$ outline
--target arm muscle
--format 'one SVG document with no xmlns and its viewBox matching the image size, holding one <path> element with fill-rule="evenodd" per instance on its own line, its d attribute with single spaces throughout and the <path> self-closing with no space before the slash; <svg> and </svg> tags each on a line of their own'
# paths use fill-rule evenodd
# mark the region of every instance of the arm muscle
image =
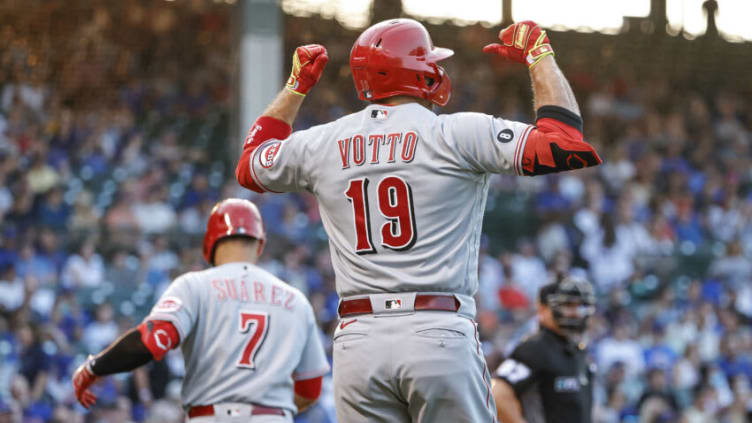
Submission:
<svg viewBox="0 0 752 423">
<path fill-rule="evenodd" d="M 507 382 L 501 379 L 494 378 L 492 384 L 492 390 L 497 408 L 497 415 L 500 423 L 526 423 L 522 413 L 521 405 L 512 388 Z"/>
</svg>

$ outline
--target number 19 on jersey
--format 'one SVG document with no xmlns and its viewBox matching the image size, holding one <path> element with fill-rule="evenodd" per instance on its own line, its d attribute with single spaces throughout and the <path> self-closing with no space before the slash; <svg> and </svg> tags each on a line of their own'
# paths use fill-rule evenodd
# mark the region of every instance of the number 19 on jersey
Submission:
<svg viewBox="0 0 752 423">
<path fill-rule="evenodd" d="M 381 214 L 388 221 L 380 227 L 381 246 L 396 251 L 403 251 L 412 248 L 417 238 L 417 233 L 412 192 L 411 186 L 402 178 L 395 176 L 385 176 L 378 184 L 376 188 L 376 196 L 378 208 Z M 369 209 L 369 178 L 358 178 L 349 180 L 345 196 L 352 207 L 356 239 L 355 244 L 355 250 L 358 255 L 377 253 L 371 234 L 371 219 Z"/>
</svg>

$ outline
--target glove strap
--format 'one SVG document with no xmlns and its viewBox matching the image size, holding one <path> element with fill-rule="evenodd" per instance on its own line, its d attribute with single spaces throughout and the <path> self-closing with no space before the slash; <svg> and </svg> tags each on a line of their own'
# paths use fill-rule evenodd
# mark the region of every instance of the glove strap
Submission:
<svg viewBox="0 0 752 423">
<path fill-rule="evenodd" d="M 300 61 L 297 50 L 296 51 L 293 56 L 293 60 L 292 69 L 291 73 L 286 83 L 285 88 L 289 91 L 295 94 L 305 97 L 306 93 L 298 91 L 300 84 L 299 75 L 303 65 Z"/>
<path fill-rule="evenodd" d="M 546 56 L 550 55 L 554 55 L 553 49 L 548 41 L 546 31 L 541 31 L 538 37 L 533 46 L 527 53 L 525 60 L 530 70 Z"/>
<path fill-rule="evenodd" d="M 85 364 L 84 365 L 85 370 L 89 372 L 92 376 L 96 377 L 97 376 L 93 369 L 94 361 L 95 363 L 96 359 L 93 355 L 89 355 L 86 360 Z"/>
<path fill-rule="evenodd" d="M 546 56 L 551 55 L 555 55 L 553 50 L 550 44 L 544 44 L 531 49 L 526 57 L 526 62 L 528 66 L 530 70 Z"/>
<path fill-rule="evenodd" d="M 297 92 L 297 88 L 299 87 L 299 82 L 297 78 L 296 78 L 292 75 L 290 75 L 285 86 L 286 89 L 290 92 L 298 95 L 304 97 L 307 95 L 298 91 Z"/>
</svg>

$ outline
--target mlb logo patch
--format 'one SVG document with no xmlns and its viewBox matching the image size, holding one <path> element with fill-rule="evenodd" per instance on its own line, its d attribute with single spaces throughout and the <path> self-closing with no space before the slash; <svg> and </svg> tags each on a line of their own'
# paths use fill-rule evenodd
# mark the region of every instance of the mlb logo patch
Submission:
<svg viewBox="0 0 752 423">
<path fill-rule="evenodd" d="M 388 111 L 387 110 L 375 109 L 377 110 L 372 110 L 371 114 L 371 118 L 382 120 L 382 119 L 386 119 L 388 115 Z"/>
<path fill-rule="evenodd" d="M 388 299 L 390 300 L 385 300 L 385 309 L 390 310 L 401 309 L 401 300 L 399 299 Z"/>
</svg>

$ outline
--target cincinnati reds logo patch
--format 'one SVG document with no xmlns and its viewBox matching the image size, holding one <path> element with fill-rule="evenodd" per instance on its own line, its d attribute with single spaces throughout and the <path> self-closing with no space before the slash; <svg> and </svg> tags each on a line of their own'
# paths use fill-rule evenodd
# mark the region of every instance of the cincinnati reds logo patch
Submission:
<svg viewBox="0 0 752 423">
<path fill-rule="evenodd" d="M 166 331 L 162 329 L 158 329 L 158 330 L 154 332 L 154 339 L 157 346 L 164 351 L 168 351 L 172 346 L 172 341 Z M 166 344 L 162 340 L 162 338 L 166 340 Z"/>
<path fill-rule="evenodd" d="M 155 311 L 162 312 L 175 312 L 179 310 L 182 306 L 182 302 L 179 298 L 175 297 L 166 297 L 161 300 L 154 308 Z"/>
<path fill-rule="evenodd" d="M 497 135 L 497 140 L 502 143 L 506 143 L 512 141 L 514 134 L 512 130 L 508 129 L 505 129 L 500 131 Z"/>
<path fill-rule="evenodd" d="M 259 155 L 259 164 L 264 168 L 270 168 L 273 164 L 277 154 L 281 146 L 281 141 L 277 141 L 264 145 Z"/>
</svg>

